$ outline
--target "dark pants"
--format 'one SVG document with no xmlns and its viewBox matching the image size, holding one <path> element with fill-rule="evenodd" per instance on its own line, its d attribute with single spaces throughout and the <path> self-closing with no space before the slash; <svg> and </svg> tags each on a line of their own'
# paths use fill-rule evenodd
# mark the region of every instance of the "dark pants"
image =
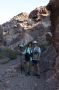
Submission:
<svg viewBox="0 0 59 90">
<path fill-rule="evenodd" d="M 30 72 L 30 55 L 27 53 L 25 56 L 25 74 L 31 73 Z"/>
</svg>

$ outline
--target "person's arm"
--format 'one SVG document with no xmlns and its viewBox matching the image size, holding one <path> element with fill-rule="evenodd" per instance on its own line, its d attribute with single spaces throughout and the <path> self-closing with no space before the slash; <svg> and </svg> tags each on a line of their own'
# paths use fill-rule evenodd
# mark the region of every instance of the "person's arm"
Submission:
<svg viewBox="0 0 59 90">
<path fill-rule="evenodd" d="M 41 48 L 40 47 L 38 48 L 39 56 L 41 55 Z"/>
<path fill-rule="evenodd" d="M 21 53 L 25 54 L 26 52 L 26 50 L 25 50 Z"/>
<path fill-rule="evenodd" d="M 40 60 L 41 50 L 40 46 L 38 49 L 38 60 Z"/>
</svg>

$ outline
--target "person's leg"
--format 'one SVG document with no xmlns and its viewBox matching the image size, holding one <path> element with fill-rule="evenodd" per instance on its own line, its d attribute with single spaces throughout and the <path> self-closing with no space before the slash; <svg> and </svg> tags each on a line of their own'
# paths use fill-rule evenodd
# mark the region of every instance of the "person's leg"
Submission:
<svg viewBox="0 0 59 90">
<path fill-rule="evenodd" d="M 37 64 L 37 74 L 40 75 L 40 69 L 38 61 Z"/>
<path fill-rule="evenodd" d="M 38 70 L 37 65 L 35 62 L 34 69 L 34 74 L 37 75 Z"/>
<path fill-rule="evenodd" d="M 30 74 L 30 70 L 29 61 L 27 61 L 25 65 L 25 75 L 29 75 Z"/>
<path fill-rule="evenodd" d="M 32 60 L 31 72 L 32 75 L 34 75 L 34 69 L 35 71 L 34 67 L 35 63 L 34 65 L 34 60 Z"/>
<path fill-rule="evenodd" d="M 32 61 L 29 61 L 29 73 L 32 74 Z"/>
<path fill-rule="evenodd" d="M 37 61 L 35 61 L 34 68 L 34 74 L 35 76 L 39 76 L 40 77 L 39 65 Z"/>
<path fill-rule="evenodd" d="M 29 76 L 30 72 L 30 62 L 28 60 L 27 65 L 27 73 Z"/>
<path fill-rule="evenodd" d="M 35 75 L 37 70 L 36 62 L 37 61 L 33 60 L 33 66 L 32 67 L 33 71 L 33 75 Z"/>
<path fill-rule="evenodd" d="M 24 69 L 26 75 L 27 72 L 27 62 L 25 58 L 24 65 Z"/>
</svg>

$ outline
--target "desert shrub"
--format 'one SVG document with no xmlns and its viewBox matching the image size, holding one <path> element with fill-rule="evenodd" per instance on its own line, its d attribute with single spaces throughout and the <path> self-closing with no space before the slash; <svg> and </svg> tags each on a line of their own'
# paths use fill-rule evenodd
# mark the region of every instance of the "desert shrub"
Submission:
<svg viewBox="0 0 59 90">
<path fill-rule="evenodd" d="M 16 51 L 12 50 L 8 48 L 4 48 L 0 49 L 0 59 L 6 57 L 7 57 L 11 59 L 16 59 L 17 58 L 17 54 Z"/>
<path fill-rule="evenodd" d="M 5 49 L 6 55 L 7 57 L 11 59 L 16 59 L 17 57 L 16 51 L 12 50 L 8 48 Z"/>
<path fill-rule="evenodd" d="M 16 59 L 17 57 L 17 55 L 15 51 L 9 49 L 7 50 L 8 54 L 8 57 L 11 59 Z"/>
<path fill-rule="evenodd" d="M 4 58 L 4 57 L 0 52 L 0 59 Z"/>
<path fill-rule="evenodd" d="M 0 49 L 0 59 L 4 58 L 5 57 L 4 52 L 5 51 L 2 51 L 1 47 Z"/>
<path fill-rule="evenodd" d="M 16 59 L 17 57 L 16 53 L 12 51 L 12 52 L 9 53 L 9 58 L 12 59 Z"/>
</svg>

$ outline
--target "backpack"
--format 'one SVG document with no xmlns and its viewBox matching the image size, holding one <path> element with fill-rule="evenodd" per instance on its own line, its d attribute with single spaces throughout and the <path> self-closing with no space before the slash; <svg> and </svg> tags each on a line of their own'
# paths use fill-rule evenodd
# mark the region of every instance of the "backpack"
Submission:
<svg viewBox="0 0 59 90">
<path fill-rule="evenodd" d="M 29 58 L 34 56 L 33 55 L 33 54 L 30 50 L 30 55 L 27 51 L 27 47 L 26 49 L 25 58 L 31 59 Z"/>
<path fill-rule="evenodd" d="M 25 59 L 25 60 L 29 61 L 27 60 L 30 60 L 30 55 L 27 51 L 27 49 L 26 47 Z"/>
<path fill-rule="evenodd" d="M 34 54 L 39 54 L 38 49 L 36 49 L 32 52 L 34 52 Z"/>
</svg>

